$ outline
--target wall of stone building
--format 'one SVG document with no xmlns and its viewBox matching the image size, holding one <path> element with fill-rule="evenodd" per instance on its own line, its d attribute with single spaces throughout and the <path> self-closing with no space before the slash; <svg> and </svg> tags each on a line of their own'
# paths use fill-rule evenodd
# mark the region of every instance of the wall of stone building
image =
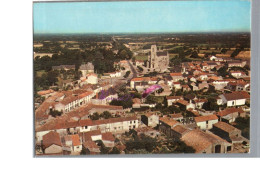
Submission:
<svg viewBox="0 0 260 186">
<path fill-rule="evenodd" d="M 241 99 L 239 100 L 228 101 L 227 103 L 227 106 L 236 106 L 245 105 L 245 99 Z M 234 103 L 234 104 L 233 105 L 233 103 Z"/>
<path fill-rule="evenodd" d="M 62 151 L 62 147 L 54 144 L 49 147 L 45 149 L 44 153 L 46 154 L 50 154 L 61 153 Z"/>
<path fill-rule="evenodd" d="M 201 127 L 199 128 L 203 130 L 211 129 L 213 127 L 213 123 L 214 124 L 218 122 L 218 119 L 214 120 L 212 120 L 208 121 L 208 128 L 207 125 L 206 121 L 201 122 L 197 122 L 197 126 Z"/>
<path fill-rule="evenodd" d="M 159 116 L 155 115 L 153 115 L 149 117 L 148 120 L 148 126 L 152 127 L 156 127 L 159 123 Z"/>
<path fill-rule="evenodd" d="M 82 148 L 82 145 L 77 145 L 79 146 L 74 146 L 73 151 L 76 152 L 81 152 Z"/>
<path fill-rule="evenodd" d="M 222 138 L 223 139 L 228 140 L 226 141 L 230 141 L 229 133 L 227 133 L 227 132 L 222 130 L 218 128 L 213 126 L 213 130 L 212 128 L 213 133 Z"/>
<path fill-rule="evenodd" d="M 115 145 L 113 141 L 102 140 L 105 146 L 107 147 L 111 147 L 111 148 L 115 146 L 113 145 Z"/>
</svg>

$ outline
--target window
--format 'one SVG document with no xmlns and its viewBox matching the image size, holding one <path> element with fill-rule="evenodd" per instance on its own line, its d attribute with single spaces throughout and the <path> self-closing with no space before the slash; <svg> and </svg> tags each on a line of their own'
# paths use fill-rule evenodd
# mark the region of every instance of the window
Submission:
<svg viewBox="0 0 260 186">
<path fill-rule="evenodd" d="M 87 127 L 89 126 L 85 126 L 85 129 L 89 128 Z"/>
</svg>

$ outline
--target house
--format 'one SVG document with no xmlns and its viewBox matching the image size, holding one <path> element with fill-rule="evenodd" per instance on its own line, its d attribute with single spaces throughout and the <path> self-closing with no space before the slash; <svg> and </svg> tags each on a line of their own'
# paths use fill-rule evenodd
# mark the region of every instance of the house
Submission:
<svg viewBox="0 0 260 186">
<path fill-rule="evenodd" d="M 192 103 L 185 100 L 179 100 L 175 103 L 178 105 L 179 105 L 182 110 L 195 109 L 195 104 Z"/>
<path fill-rule="evenodd" d="M 171 135 L 174 139 L 179 140 L 188 132 L 191 130 L 186 127 L 187 126 L 181 125 L 176 125 L 172 127 L 171 131 Z"/>
<path fill-rule="evenodd" d="M 235 71 L 231 70 L 230 73 L 233 77 L 237 78 L 241 77 L 246 76 L 245 72 L 241 71 Z"/>
<path fill-rule="evenodd" d="M 210 59 L 212 61 L 224 61 L 223 58 L 220 58 L 215 56 L 211 56 Z"/>
<path fill-rule="evenodd" d="M 153 113 L 147 113 L 143 115 L 141 115 L 141 121 L 146 125 L 150 127 L 156 127 L 159 123 L 159 116 Z"/>
<path fill-rule="evenodd" d="M 191 91 L 191 88 L 187 85 L 181 85 L 182 89 L 182 91 Z"/>
<path fill-rule="evenodd" d="M 139 88 L 143 89 L 147 88 L 149 86 L 148 82 L 150 81 L 150 77 L 139 77 L 131 79 L 130 84 L 130 88 L 132 89 L 136 89 L 134 88 L 139 89 Z"/>
<path fill-rule="evenodd" d="M 79 67 L 79 71 L 81 71 L 83 77 L 84 77 L 89 73 L 94 73 L 94 65 L 90 62 L 86 63 L 88 64 L 83 64 Z"/>
<path fill-rule="evenodd" d="M 175 120 L 180 122 L 181 121 L 184 119 L 182 114 L 180 113 L 176 113 L 178 114 L 169 114 L 170 118 L 174 119 Z"/>
<path fill-rule="evenodd" d="M 75 70 L 75 65 L 62 65 L 58 66 L 52 66 L 52 70 L 65 70 L 66 71 L 71 70 Z"/>
<path fill-rule="evenodd" d="M 236 60 L 230 60 L 232 61 L 227 61 L 228 67 L 228 68 L 235 67 L 244 67 L 246 65 L 246 61 Z"/>
<path fill-rule="evenodd" d="M 115 146 L 115 141 L 114 143 L 115 139 L 115 138 L 111 132 L 105 132 L 107 133 L 102 133 L 102 140 L 105 146 L 107 147 L 111 147 L 111 148 Z"/>
<path fill-rule="evenodd" d="M 104 73 L 104 76 L 109 76 L 110 78 L 121 77 L 121 71 L 114 71 L 116 72 Z"/>
<path fill-rule="evenodd" d="M 233 106 L 238 106 L 245 105 L 246 99 L 249 97 L 250 98 L 249 94 L 246 92 L 233 92 L 231 93 L 223 94 L 219 96 L 222 100 L 222 104 L 227 104 L 228 107 Z"/>
<path fill-rule="evenodd" d="M 173 88 L 174 86 L 175 90 L 178 90 L 182 88 L 181 84 L 179 83 L 181 82 L 173 82 Z"/>
<path fill-rule="evenodd" d="M 73 135 L 64 136 L 63 138 L 64 142 L 64 146 L 65 146 L 69 147 L 71 151 L 77 152 L 81 152 L 82 148 L 81 142 L 78 134 L 75 134 Z"/>
<path fill-rule="evenodd" d="M 230 152 L 234 149 L 233 148 L 232 144 L 229 143 L 223 139 L 216 135 L 210 132 L 204 132 L 198 129 L 194 129 L 185 133 L 181 138 L 182 141 L 188 146 L 192 147 L 195 151 L 195 153 L 225 153 Z"/>
<path fill-rule="evenodd" d="M 85 151 L 86 149 L 86 154 L 94 155 L 99 154 L 101 153 L 99 152 L 101 152 L 99 147 L 97 146 L 95 142 L 91 141 L 87 141 L 85 142 L 84 142 L 82 146 L 84 147 L 82 147 Z"/>
<path fill-rule="evenodd" d="M 132 100 L 133 102 L 132 107 L 135 108 L 140 108 L 141 106 L 141 99 L 137 98 L 133 98 Z"/>
<path fill-rule="evenodd" d="M 220 121 L 224 121 L 229 123 L 234 122 L 237 117 L 245 117 L 245 112 L 240 108 L 230 107 L 232 108 L 227 108 L 223 110 L 218 112 L 217 115 L 220 119 Z"/>
<path fill-rule="evenodd" d="M 237 82 L 236 91 L 248 91 L 249 93 L 250 89 L 250 82 L 240 81 Z"/>
<path fill-rule="evenodd" d="M 63 152 L 62 147 L 61 141 L 59 133 L 52 131 L 42 136 L 42 148 L 44 153 L 47 154 L 59 154 Z"/>
<path fill-rule="evenodd" d="M 97 84 L 98 82 L 98 78 L 96 74 L 94 73 L 90 73 L 86 75 L 86 82 L 89 84 Z"/>
<path fill-rule="evenodd" d="M 204 89 L 208 89 L 209 88 L 209 84 L 206 82 L 202 82 L 204 83 L 200 83 L 199 82 L 198 87 L 199 90 Z"/>
<path fill-rule="evenodd" d="M 37 94 L 46 98 L 53 95 L 55 92 L 51 89 L 47 90 L 38 91 Z"/>
<path fill-rule="evenodd" d="M 118 99 L 118 95 L 115 89 L 111 88 L 107 89 L 109 90 L 103 90 L 97 94 L 96 95 L 95 99 L 93 99 L 90 101 L 94 104 L 101 105 L 105 105 L 111 102 L 112 100 L 117 99 Z"/>
<path fill-rule="evenodd" d="M 197 99 L 198 98 L 194 95 L 196 94 L 186 94 L 188 95 L 184 96 L 184 100 L 185 100 L 191 103 L 192 101 Z"/>
<path fill-rule="evenodd" d="M 129 65 L 127 60 L 122 60 L 119 62 L 119 66 L 122 68 L 129 68 Z"/>
<path fill-rule="evenodd" d="M 196 99 L 198 100 L 193 100 L 193 104 L 194 103 L 196 108 L 201 109 L 202 109 L 203 104 L 207 102 L 207 99 Z"/>
<path fill-rule="evenodd" d="M 180 96 L 167 96 L 166 98 L 168 106 L 174 105 L 172 104 L 175 103 L 179 100 L 183 98 Z"/>
<path fill-rule="evenodd" d="M 55 105 L 55 110 L 64 112 L 68 112 L 75 108 L 80 106 L 82 105 L 90 102 L 92 97 L 94 96 L 94 93 L 90 91 L 88 91 L 83 93 L 78 95 L 79 96 L 71 95 L 67 97 L 66 97 L 56 104 Z"/>
<path fill-rule="evenodd" d="M 184 78 L 181 73 L 170 73 L 170 75 L 172 78 L 173 82 L 177 82 L 184 79 Z"/>
<path fill-rule="evenodd" d="M 199 90 L 198 85 L 197 87 L 195 83 L 192 83 L 191 85 L 192 91 L 196 91 Z"/>
<path fill-rule="evenodd" d="M 55 131 L 59 133 L 64 135 L 69 134 L 75 134 L 83 132 L 87 132 L 95 130 L 100 130 L 102 134 L 103 133 L 106 132 L 119 133 L 123 133 L 132 129 L 137 128 L 138 128 L 139 124 L 138 118 L 136 116 L 132 116 L 130 117 L 126 117 L 114 118 L 99 120 L 94 120 L 86 119 L 77 121 L 73 121 L 61 120 L 58 118 L 51 120 L 50 122 L 36 128 L 36 137 L 37 141 L 38 141 L 42 140 L 42 136 L 51 131 Z"/>
<path fill-rule="evenodd" d="M 134 65 L 139 66 L 144 66 L 144 61 L 142 60 L 136 60 L 134 63 Z"/>
<path fill-rule="evenodd" d="M 201 129 L 203 130 L 207 130 L 212 128 L 214 126 L 212 125 L 218 122 L 218 117 L 215 115 L 205 115 L 207 116 L 202 116 L 196 117 L 194 118 L 197 126 Z"/>
<path fill-rule="evenodd" d="M 235 91 L 237 90 L 237 82 L 230 82 L 226 85 L 228 86 L 226 87 L 228 90 Z"/>
<path fill-rule="evenodd" d="M 82 142 L 91 141 L 103 140 L 102 139 L 102 135 L 100 130 L 98 128 L 97 130 L 87 131 L 89 132 L 84 132 L 80 134 L 82 139 Z"/>
<path fill-rule="evenodd" d="M 248 141 L 248 140 L 242 136 L 241 135 L 241 130 L 240 130 L 229 124 L 224 122 L 219 122 L 215 124 L 214 124 L 212 129 L 213 133 L 217 135 L 227 141 L 233 144 L 236 143 L 243 143 L 243 141 L 249 142 Z"/>
<path fill-rule="evenodd" d="M 172 128 L 177 125 L 180 124 L 179 122 L 175 120 L 168 117 L 163 117 L 159 118 L 159 131 L 164 133 L 166 135 L 170 137 L 174 137 L 173 136 Z"/>
</svg>

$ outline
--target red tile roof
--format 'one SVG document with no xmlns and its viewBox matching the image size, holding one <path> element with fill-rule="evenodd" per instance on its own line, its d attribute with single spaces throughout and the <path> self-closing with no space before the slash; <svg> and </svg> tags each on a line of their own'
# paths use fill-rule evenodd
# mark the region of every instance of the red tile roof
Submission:
<svg viewBox="0 0 260 186">
<path fill-rule="evenodd" d="M 105 124 L 112 123 L 127 121 L 138 120 L 136 116 L 131 116 L 133 117 L 127 117 L 113 118 L 101 120 L 93 120 L 87 119 L 78 121 L 70 122 L 64 118 L 65 119 L 59 119 L 59 118 L 52 120 L 48 123 L 44 124 L 44 125 L 37 128 L 36 127 L 36 132 L 43 131 L 62 129 L 72 128 L 76 127 L 85 126 L 92 126 Z"/>
<path fill-rule="evenodd" d="M 174 99 L 181 99 L 181 96 L 167 96 L 166 98 L 167 100 Z"/>
<path fill-rule="evenodd" d="M 159 120 L 168 125 L 171 127 L 172 127 L 180 122 L 177 121 L 172 119 L 171 119 L 167 117 L 160 117 Z"/>
<path fill-rule="evenodd" d="M 80 139 L 78 134 L 74 134 L 76 135 L 71 135 L 71 139 L 73 144 L 73 146 L 79 146 L 80 144 Z"/>
<path fill-rule="evenodd" d="M 217 115 L 221 117 L 224 116 L 228 115 L 232 113 L 238 112 L 239 113 L 244 113 L 244 112 L 241 108 L 237 108 L 233 107 L 231 108 L 227 108 L 224 110 L 218 112 Z"/>
<path fill-rule="evenodd" d="M 87 149 L 91 150 L 92 151 L 94 149 L 99 149 L 99 148 L 96 144 L 95 142 L 91 141 L 87 141 L 83 143 L 83 146 Z"/>
<path fill-rule="evenodd" d="M 37 93 L 42 96 L 42 95 L 49 94 L 55 92 L 51 89 L 47 90 L 38 91 Z"/>
<path fill-rule="evenodd" d="M 196 124 L 198 122 L 202 122 L 212 120 L 216 120 L 219 118 L 215 115 L 206 115 L 208 116 L 203 116 L 195 117 Z"/>
<path fill-rule="evenodd" d="M 43 136 L 43 142 L 42 140 L 43 146 L 44 150 L 45 149 L 49 147 L 54 144 L 60 146 L 62 146 L 61 143 L 60 135 L 56 132 L 51 131 L 51 132 L 48 133 Z"/>
<path fill-rule="evenodd" d="M 226 94 L 224 94 L 224 97 L 228 100 L 226 101 L 234 100 L 245 99 L 249 99 L 250 97 L 250 95 L 246 92 L 242 91 L 240 92 L 234 92 Z"/>
<path fill-rule="evenodd" d="M 180 134 L 184 134 L 186 132 L 190 130 L 184 126 L 180 125 L 176 125 L 178 126 L 175 126 L 171 129 L 173 130 Z"/>
<path fill-rule="evenodd" d="M 218 143 L 224 142 L 229 143 L 219 137 L 211 133 L 207 133 L 202 131 L 198 129 L 196 129 L 191 131 L 190 131 L 184 134 L 181 139 L 182 140 L 186 143 L 185 144 L 195 149 L 195 153 L 200 153 L 204 150 L 208 148 L 212 145 Z"/>
<path fill-rule="evenodd" d="M 180 73 L 170 73 L 170 76 L 182 76 L 182 74 Z"/>
<path fill-rule="evenodd" d="M 115 138 L 111 132 L 105 132 L 107 133 L 102 133 L 102 140 L 109 141 L 115 141 Z"/>
<path fill-rule="evenodd" d="M 233 131 L 237 131 L 240 130 L 227 123 L 223 122 L 219 122 L 213 125 L 213 126 L 218 128 L 229 133 Z"/>
<path fill-rule="evenodd" d="M 101 131 L 99 130 L 95 130 L 91 131 L 82 133 L 82 139 L 84 142 L 87 141 L 92 141 L 92 136 L 97 136 L 101 135 Z"/>
</svg>

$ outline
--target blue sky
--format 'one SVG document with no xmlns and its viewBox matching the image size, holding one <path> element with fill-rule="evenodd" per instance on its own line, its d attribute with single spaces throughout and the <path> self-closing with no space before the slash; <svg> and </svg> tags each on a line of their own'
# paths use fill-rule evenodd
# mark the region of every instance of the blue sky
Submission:
<svg viewBox="0 0 260 186">
<path fill-rule="evenodd" d="M 137 33 L 158 32 L 242 32 L 246 32 L 250 31 L 250 1 L 173 1 L 129 2 L 95 2 L 39 3 L 34 3 L 34 32 L 37 33 L 129 33 L 133 32 Z"/>
</svg>

